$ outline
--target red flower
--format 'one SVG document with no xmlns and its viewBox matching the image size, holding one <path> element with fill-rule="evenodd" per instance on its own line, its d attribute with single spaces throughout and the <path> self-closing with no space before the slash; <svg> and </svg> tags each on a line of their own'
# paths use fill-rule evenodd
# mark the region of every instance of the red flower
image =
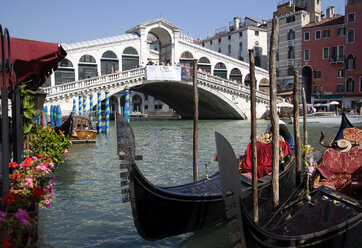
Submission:
<svg viewBox="0 0 362 248">
<path fill-rule="evenodd" d="M 46 160 L 50 162 L 51 162 L 51 159 L 48 157 Z"/>
<path fill-rule="evenodd" d="M 38 199 L 40 199 L 44 194 L 44 190 L 41 188 L 34 188 L 33 195 Z"/>
<path fill-rule="evenodd" d="M 15 247 L 15 243 L 14 245 L 11 241 L 11 238 L 7 236 L 8 237 L 6 237 L 1 240 L 3 243 L 2 247 L 5 248 Z"/>
<path fill-rule="evenodd" d="M 15 162 L 9 162 L 9 168 L 15 168 L 13 169 L 17 168 L 18 164 Z"/>
<path fill-rule="evenodd" d="M 12 175 L 12 179 L 15 180 L 16 179 L 20 179 L 21 178 L 21 174 L 19 173 L 13 173 Z"/>
<path fill-rule="evenodd" d="M 28 167 L 32 166 L 31 165 L 32 159 L 31 157 L 27 157 L 23 162 L 24 165 Z"/>
<path fill-rule="evenodd" d="M 37 154 L 36 157 L 39 158 L 45 159 L 45 156 L 41 154 Z"/>
<path fill-rule="evenodd" d="M 44 163 L 45 167 L 48 167 L 48 163 L 46 162 Z"/>
<path fill-rule="evenodd" d="M 12 192 L 9 192 L 2 198 L 1 203 L 1 204 L 5 204 L 6 203 L 10 205 L 11 204 L 16 200 L 17 196 L 16 194 Z"/>
</svg>

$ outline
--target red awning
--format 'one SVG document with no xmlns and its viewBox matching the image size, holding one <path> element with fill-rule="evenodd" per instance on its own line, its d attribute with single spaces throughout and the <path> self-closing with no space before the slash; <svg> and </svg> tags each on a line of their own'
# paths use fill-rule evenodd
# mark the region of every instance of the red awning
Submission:
<svg viewBox="0 0 362 248">
<path fill-rule="evenodd" d="M 17 38 L 10 38 L 11 58 L 11 62 L 14 63 L 14 84 L 20 83 L 25 79 L 32 75 L 36 77 L 38 82 L 39 86 L 45 82 L 47 76 L 49 76 L 52 72 L 58 68 L 58 64 L 67 54 L 63 48 L 59 45 L 55 43 L 50 43 L 38 41 L 21 39 Z M 0 59 L 2 55 L 1 48 L 0 51 Z M 1 75 L 0 83 L 3 84 Z M 8 80 L 7 81 L 7 85 L 10 86 Z M 7 72 L 7 80 L 9 76 Z M 6 49 L 6 55 L 7 53 L 7 47 Z"/>
</svg>

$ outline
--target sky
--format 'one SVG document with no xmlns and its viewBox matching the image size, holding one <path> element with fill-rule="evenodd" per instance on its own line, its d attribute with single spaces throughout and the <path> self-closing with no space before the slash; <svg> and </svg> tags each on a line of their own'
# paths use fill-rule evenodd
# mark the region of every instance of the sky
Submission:
<svg viewBox="0 0 362 248">
<path fill-rule="evenodd" d="M 234 17 L 239 17 L 243 19 L 247 16 L 259 21 L 271 19 L 279 0 L 210 0 L 206 1 L 202 0 L 153 0 L 64 0 L 59 1 L 49 0 L 0 0 L 0 23 L 3 28 L 8 28 L 11 37 L 58 43 L 70 43 L 90 40 L 125 34 L 128 29 L 148 21 L 161 17 L 182 29 L 181 33 L 189 35 L 196 39 L 214 35 L 216 29 L 229 26 L 229 22 L 232 22 Z M 324 13 L 328 6 L 335 6 L 335 13 L 344 15 L 344 6 L 345 0 L 322 0 L 322 9 Z"/>
</svg>

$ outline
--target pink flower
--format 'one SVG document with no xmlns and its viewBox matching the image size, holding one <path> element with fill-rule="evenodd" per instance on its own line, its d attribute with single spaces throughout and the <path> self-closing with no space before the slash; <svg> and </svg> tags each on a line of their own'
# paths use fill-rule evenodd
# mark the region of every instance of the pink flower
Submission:
<svg viewBox="0 0 362 248">
<path fill-rule="evenodd" d="M 28 177 L 28 179 L 27 177 L 25 181 L 26 181 L 24 184 L 24 186 L 28 186 L 32 188 L 33 186 L 33 181 L 32 177 Z"/>
<path fill-rule="evenodd" d="M 0 222 L 4 223 L 5 222 L 5 218 L 7 214 L 5 212 L 1 211 L 0 212 Z"/>
<path fill-rule="evenodd" d="M 25 226 L 27 226 L 29 223 L 29 217 L 30 219 L 29 215 L 26 210 L 22 209 L 17 209 L 19 210 L 15 213 L 14 217 L 19 220 L 20 220 L 21 224 Z"/>
</svg>

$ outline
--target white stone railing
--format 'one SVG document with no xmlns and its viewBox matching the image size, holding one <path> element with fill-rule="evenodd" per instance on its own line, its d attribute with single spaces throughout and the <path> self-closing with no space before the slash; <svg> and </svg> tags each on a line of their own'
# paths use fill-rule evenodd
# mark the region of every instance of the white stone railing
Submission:
<svg viewBox="0 0 362 248">
<path fill-rule="evenodd" d="M 203 79 L 204 81 L 213 83 L 217 85 L 224 86 L 241 92 L 245 94 L 250 95 L 250 88 L 247 86 L 243 84 L 237 83 L 233 81 L 222 78 L 206 73 L 202 72 L 198 72 L 198 79 Z M 269 101 L 269 94 L 259 90 L 257 90 L 256 95 L 260 100 Z"/>
<path fill-rule="evenodd" d="M 58 95 L 63 95 L 67 93 L 73 93 L 89 89 L 90 88 L 96 88 L 109 85 L 113 82 L 118 81 L 125 81 L 130 79 L 135 78 L 145 77 L 145 68 L 139 68 L 135 69 L 101 76 L 82 80 L 50 87 L 42 88 L 47 95 L 47 99 L 54 97 Z"/>
<path fill-rule="evenodd" d="M 68 94 L 75 94 L 79 92 L 86 91 L 91 89 L 95 89 L 108 86 L 115 83 L 119 83 L 124 82 L 135 79 L 139 79 L 143 78 L 146 79 L 146 68 L 139 68 L 115 73 L 92 78 L 77 81 L 73 82 L 50 87 L 42 88 L 47 95 L 47 100 L 60 96 L 64 96 Z M 221 86 L 229 88 L 247 95 L 250 95 L 250 88 L 243 84 L 237 83 L 227 79 L 222 78 L 202 72 L 198 72 L 198 79 L 207 83 L 213 84 L 217 86 Z M 265 101 L 269 101 L 269 96 L 267 93 L 257 90 L 257 99 Z"/>
</svg>

